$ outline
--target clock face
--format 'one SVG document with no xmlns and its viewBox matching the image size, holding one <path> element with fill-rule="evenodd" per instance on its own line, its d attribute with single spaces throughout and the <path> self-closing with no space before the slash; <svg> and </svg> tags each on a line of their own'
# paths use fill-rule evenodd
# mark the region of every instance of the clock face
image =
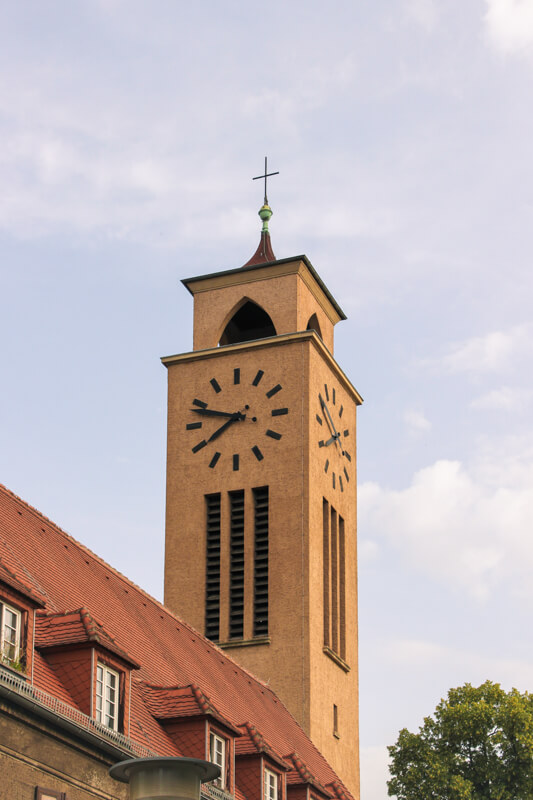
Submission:
<svg viewBox="0 0 533 800">
<path fill-rule="evenodd" d="M 318 393 L 318 410 L 316 414 L 317 428 L 319 433 L 318 446 L 324 455 L 324 472 L 331 477 L 331 484 L 333 489 L 339 489 L 342 493 L 350 480 L 352 456 L 349 450 L 349 442 L 350 432 L 343 424 L 343 419 L 344 408 L 338 397 L 335 387 L 324 384 L 324 390 Z"/>
<path fill-rule="evenodd" d="M 249 460 L 253 463 L 264 461 L 264 441 L 280 441 L 284 431 L 284 419 L 290 410 L 283 405 L 283 386 L 262 370 L 252 369 L 249 374 L 237 367 L 225 373 L 212 378 L 199 387 L 197 396 L 192 399 L 187 414 L 186 431 L 191 431 L 191 449 L 194 454 L 208 454 L 207 466 L 212 469 L 229 460 L 233 471 L 239 471 Z M 239 441 L 243 443 L 237 447 L 233 435 L 231 449 L 227 443 L 229 429 L 238 434 Z"/>
</svg>

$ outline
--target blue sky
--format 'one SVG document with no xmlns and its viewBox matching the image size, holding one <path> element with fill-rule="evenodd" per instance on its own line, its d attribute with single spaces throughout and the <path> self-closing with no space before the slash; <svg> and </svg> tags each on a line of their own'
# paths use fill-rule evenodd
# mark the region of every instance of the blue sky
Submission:
<svg viewBox="0 0 533 800">
<path fill-rule="evenodd" d="M 164 518 L 166 375 L 158 357 L 191 349 L 192 306 L 179 278 L 242 265 L 257 247 L 261 188 L 250 179 L 261 172 L 265 153 L 279 176 L 271 180 L 272 238 L 277 257 L 306 253 L 349 317 L 337 327 L 335 355 L 366 401 L 358 417 L 362 800 L 385 800 L 386 749 L 403 726 L 415 729 L 451 686 L 489 679 L 524 690 L 532 687 L 533 445 L 532 234 L 533 0 L 396 0 L 364 2 L 272 2 L 268 4 L 115 0 L 40 2 L 0 0 L 0 323 L 1 329 L 0 480 L 153 594 L 161 597 Z"/>
</svg>

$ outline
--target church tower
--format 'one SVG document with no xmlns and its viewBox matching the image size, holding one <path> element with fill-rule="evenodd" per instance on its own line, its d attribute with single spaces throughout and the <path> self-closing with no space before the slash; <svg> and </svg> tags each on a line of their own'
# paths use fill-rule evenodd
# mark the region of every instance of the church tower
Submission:
<svg viewBox="0 0 533 800">
<path fill-rule="evenodd" d="M 272 213 L 267 201 L 265 176 L 265 202 L 259 213 L 264 224 L 258 249 L 245 266 L 183 280 L 194 299 L 193 351 L 161 359 L 168 370 L 168 420 L 165 603 L 257 676 L 268 682 L 353 793 L 359 799 L 356 490 L 356 409 L 362 399 L 333 357 L 334 324 L 346 317 L 305 255 L 275 259 L 267 226 Z"/>
</svg>

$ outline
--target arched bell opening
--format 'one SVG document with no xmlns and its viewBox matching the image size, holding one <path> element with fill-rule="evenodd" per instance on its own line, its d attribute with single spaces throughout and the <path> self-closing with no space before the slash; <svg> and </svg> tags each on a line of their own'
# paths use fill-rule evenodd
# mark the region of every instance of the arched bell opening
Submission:
<svg viewBox="0 0 533 800">
<path fill-rule="evenodd" d="M 322 339 L 322 335 L 319 323 L 316 314 L 313 314 L 309 319 L 307 326 L 307 330 L 314 330 Z"/>
<path fill-rule="evenodd" d="M 248 300 L 235 312 L 227 324 L 218 344 L 221 346 L 270 337 L 276 335 L 276 330 L 270 316 L 258 305 L 252 301 Z"/>
</svg>

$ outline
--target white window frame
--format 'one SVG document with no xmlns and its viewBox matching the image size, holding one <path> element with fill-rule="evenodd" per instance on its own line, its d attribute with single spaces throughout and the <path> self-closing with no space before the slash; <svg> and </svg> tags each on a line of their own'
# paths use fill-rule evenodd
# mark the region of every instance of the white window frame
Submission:
<svg viewBox="0 0 533 800">
<path fill-rule="evenodd" d="M 101 662 L 97 662 L 96 672 L 95 711 L 95 717 L 96 721 L 115 731 L 118 731 L 119 711 L 120 674 Z"/>
<path fill-rule="evenodd" d="M 278 800 L 279 779 L 279 775 L 265 767 L 264 770 L 263 795 L 263 800 Z"/>
<path fill-rule="evenodd" d="M 211 730 L 209 740 L 209 760 L 213 763 L 220 767 L 221 771 L 220 777 L 213 781 L 213 783 L 222 789 L 225 789 L 226 783 L 226 750 L 227 742 L 222 736 Z"/>
<path fill-rule="evenodd" d="M 0 651 L 1 661 L 8 664 L 18 662 L 21 650 L 20 645 L 22 622 L 22 612 L 6 603 L 0 602 Z M 14 625 L 9 625 L 9 631 L 13 631 L 14 635 L 10 635 L 10 638 L 6 640 L 6 611 L 14 618 Z M 14 647 L 13 655 L 7 655 L 7 649 Z"/>
</svg>

